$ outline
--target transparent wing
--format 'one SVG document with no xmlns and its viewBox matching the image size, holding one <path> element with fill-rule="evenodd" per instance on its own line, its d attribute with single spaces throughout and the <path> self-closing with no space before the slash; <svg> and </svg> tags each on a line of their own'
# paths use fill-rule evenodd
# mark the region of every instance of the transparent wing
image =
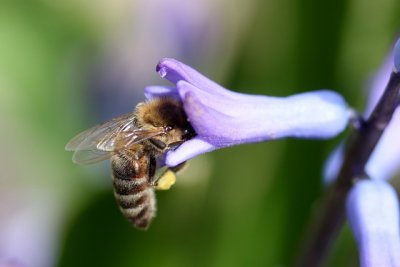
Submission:
<svg viewBox="0 0 400 267">
<path fill-rule="evenodd" d="M 79 164 L 86 164 L 84 165 L 96 163 L 110 158 L 112 154 L 112 153 L 107 151 L 93 150 L 80 150 L 75 152 L 72 158 L 72 162 Z"/>
<path fill-rule="evenodd" d="M 75 151 L 73 158 L 73 162 L 80 164 L 91 164 L 110 158 L 113 151 L 124 149 L 128 148 L 134 144 L 164 133 L 163 127 L 158 128 L 146 129 L 138 128 L 134 123 L 134 113 L 131 112 L 120 116 L 104 123 L 89 129 L 77 135 L 66 145 L 65 149 L 69 151 Z"/>
<path fill-rule="evenodd" d="M 103 142 L 109 141 L 119 133 L 133 127 L 134 114 L 132 112 L 120 116 L 109 121 L 103 123 L 99 125 L 93 127 L 79 134 L 69 141 L 69 143 L 65 147 L 66 151 L 89 150 L 97 149 L 97 146 Z"/>
</svg>

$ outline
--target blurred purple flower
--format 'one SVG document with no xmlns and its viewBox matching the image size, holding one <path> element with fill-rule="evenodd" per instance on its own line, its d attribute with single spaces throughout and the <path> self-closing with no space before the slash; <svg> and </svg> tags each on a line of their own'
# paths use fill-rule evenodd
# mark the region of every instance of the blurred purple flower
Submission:
<svg viewBox="0 0 400 267">
<path fill-rule="evenodd" d="M 0 257 L 0 267 L 23 267 L 27 266 L 23 264 L 22 263 L 15 259 L 1 259 Z"/>
<path fill-rule="evenodd" d="M 390 185 L 383 181 L 377 180 L 365 180 L 357 183 L 350 192 L 347 201 L 347 212 L 350 225 L 357 241 L 360 255 L 360 261 L 361 267 L 374 267 L 378 266 L 393 267 L 400 267 L 400 253 L 399 210 L 398 199 L 395 191 Z"/>
<path fill-rule="evenodd" d="M 399 169 L 400 163 L 400 144 L 397 140 L 400 133 L 400 108 L 397 108 L 394 113 L 382 136 L 370 157 L 365 167 L 366 174 L 373 180 L 366 180 L 356 183 L 348 195 L 347 204 L 347 212 L 349 221 L 358 244 L 361 265 L 362 267 L 383 266 L 396 266 L 400 267 L 400 256 L 399 209 L 397 195 L 393 188 L 384 181 L 394 176 Z M 392 71 L 398 72 L 400 60 L 400 43 L 398 40 L 393 52 L 389 55 L 373 80 L 365 113 L 365 117 L 369 117 L 384 91 L 388 82 Z M 329 156 L 324 172 L 324 178 L 326 183 L 330 183 L 334 181 L 343 162 L 344 150 L 344 142 Z"/>
<path fill-rule="evenodd" d="M 26 190 L 19 188 L 16 190 L 10 187 L 4 190 L 0 190 L 1 195 L 0 212 L 0 267 L 21 267 L 25 266 L 34 267 L 46 267 L 53 266 L 56 261 L 58 250 L 59 231 L 61 214 L 59 211 L 61 210 L 59 203 L 54 202 L 55 196 L 44 191 L 36 191 L 31 188 Z"/>
<path fill-rule="evenodd" d="M 107 10 L 104 23 L 109 25 L 101 42 L 98 56 L 90 70 L 90 76 L 88 80 L 89 97 L 95 108 L 92 115 L 99 120 L 105 120 L 131 110 L 132 104 L 143 100 L 142 90 L 146 85 L 154 83 L 154 76 L 148 75 L 148 71 L 158 59 L 165 55 L 180 58 L 193 64 L 215 69 L 222 76 L 229 66 L 230 59 L 234 56 L 234 48 L 238 42 L 248 19 L 244 14 L 246 10 L 251 10 L 254 5 L 251 1 L 245 3 L 239 0 L 227 1 L 222 5 L 218 1 L 206 0 L 201 1 L 161 0 L 127 0 L 122 3 L 111 1 L 100 2 L 92 7 L 102 14 Z M 232 11 L 228 17 L 219 15 L 227 8 Z M 82 57 L 76 54 L 77 65 L 82 65 L 80 61 Z M 78 73 L 86 73 L 84 69 Z M 241 12 L 235 12 L 238 8 Z"/>
<path fill-rule="evenodd" d="M 190 67 L 176 60 L 167 58 L 160 61 L 156 69 L 162 77 L 175 84 L 174 87 L 153 86 L 146 88 L 145 93 L 147 98 L 159 97 L 165 95 L 175 95 L 182 100 L 184 108 L 193 127 L 198 135 L 194 138 L 184 143 L 175 151 L 170 152 L 167 157 L 167 164 L 173 166 L 200 154 L 221 148 L 240 144 L 264 141 L 287 137 L 306 138 L 329 138 L 338 134 L 346 127 L 349 116 L 347 105 L 341 96 L 334 92 L 325 90 L 303 93 L 283 98 L 257 95 L 248 95 L 230 91 L 210 80 Z"/>
<path fill-rule="evenodd" d="M 398 142 L 398 138 L 400 135 L 400 108 L 397 108 L 390 122 L 387 126 L 379 142 L 371 156 L 366 166 L 366 170 L 367 174 L 376 179 L 391 179 L 400 169 L 400 142 Z M 394 66 L 395 58 L 395 54 L 399 54 L 400 52 L 394 52 L 400 49 L 399 45 L 396 45 L 395 49 L 397 49 L 390 54 L 377 74 L 372 84 L 367 107 L 365 114 L 367 115 L 371 114 L 372 110 L 382 95 Z"/>
<path fill-rule="evenodd" d="M 379 142 L 375 148 L 366 166 L 366 173 L 373 179 L 382 179 L 387 180 L 394 176 L 400 169 L 400 144 L 397 140 L 400 135 L 400 108 L 397 108 L 390 122 L 387 126 Z M 377 73 L 371 82 L 368 101 L 365 109 L 364 116 L 368 117 L 384 92 L 387 83 L 393 68 L 396 58 L 400 58 L 400 42 L 398 41 L 394 50 L 390 53 Z M 343 142 L 330 156 L 327 161 L 324 170 L 324 182 L 329 185 L 336 177 L 343 161 L 344 146 Z"/>
<path fill-rule="evenodd" d="M 400 71 L 400 39 L 398 39 L 395 45 L 394 50 L 394 54 L 393 56 L 395 71 L 398 72 Z"/>
</svg>

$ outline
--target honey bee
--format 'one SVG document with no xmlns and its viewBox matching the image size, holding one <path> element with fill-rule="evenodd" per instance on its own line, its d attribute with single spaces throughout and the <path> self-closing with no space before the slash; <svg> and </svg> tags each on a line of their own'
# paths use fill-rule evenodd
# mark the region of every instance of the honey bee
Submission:
<svg viewBox="0 0 400 267">
<path fill-rule="evenodd" d="M 90 164 L 111 158 L 112 178 L 115 198 L 124 216 L 138 229 L 146 230 L 155 215 L 156 209 L 156 202 L 154 189 L 168 189 L 175 181 L 175 173 L 183 167 L 184 163 L 172 168 L 166 167 L 164 163 L 166 152 L 175 148 L 195 135 L 194 131 L 188 120 L 181 103 L 177 99 L 164 97 L 144 102 L 138 104 L 133 112 L 125 114 L 87 130 L 77 135 L 64 148 L 69 151 L 74 151 L 73 162 L 80 164 Z"/>
</svg>

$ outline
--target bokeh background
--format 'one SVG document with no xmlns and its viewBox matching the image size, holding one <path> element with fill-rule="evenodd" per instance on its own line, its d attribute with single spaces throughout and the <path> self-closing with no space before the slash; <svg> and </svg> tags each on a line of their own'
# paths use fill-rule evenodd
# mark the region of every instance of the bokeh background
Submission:
<svg viewBox="0 0 400 267">
<path fill-rule="evenodd" d="M 341 137 L 329 141 L 285 140 L 240 146 L 214 152 L 194 159 L 171 190 L 158 193 L 158 214 L 147 233 L 133 229 L 120 213 L 113 197 L 108 162 L 92 166 L 78 166 L 71 163 L 71 153 L 64 152 L 64 145 L 77 133 L 96 124 L 133 109 L 136 103 L 143 100 L 143 89 L 145 85 L 166 84 L 155 72 L 155 66 L 161 57 L 173 57 L 192 66 L 224 86 L 241 92 L 282 96 L 326 87 L 341 92 L 352 106 L 363 110 L 368 79 L 380 65 L 392 45 L 400 26 L 400 2 L 393 0 L 374 1 L 356 0 L 349 1 L 287 0 L 281 1 L 197 0 L 130 0 L 102 1 L 0 0 L 0 266 L 50 267 L 89 266 L 160 266 L 164 267 L 209 266 L 292 266 L 300 248 L 307 222 L 323 190 L 321 174 L 325 159 Z M 357 266 L 357 249 L 350 231 L 346 227 L 332 250 L 328 266 Z"/>
</svg>

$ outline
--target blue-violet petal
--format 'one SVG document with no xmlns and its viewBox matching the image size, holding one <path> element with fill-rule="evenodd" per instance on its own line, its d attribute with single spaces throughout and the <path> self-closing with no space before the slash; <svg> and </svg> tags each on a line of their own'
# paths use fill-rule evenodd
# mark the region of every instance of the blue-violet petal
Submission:
<svg viewBox="0 0 400 267">
<path fill-rule="evenodd" d="M 226 89 L 204 76 L 192 68 L 176 60 L 165 58 L 157 66 L 157 70 L 162 77 L 175 84 L 174 88 L 155 87 L 145 90 L 149 98 L 159 95 L 169 94 L 174 95 L 178 93 L 190 122 L 197 134 L 195 139 L 185 143 L 176 150 L 169 153 L 166 161 L 168 165 L 174 165 L 197 155 L 220 148 L 246 143 L 258 142 L 288 137 L 305 138 L 329 138 L 338 134 L 346 127 L 349 117 L 349 111 L 346 103 L 340 95 L 332 91 L 324 90 L 303 93 L 286 97 L 275 97 L 259 95 L 251 95 L 234 92 Z M 193 145 L 192 150 L 188 147 Z"/>
<path fill-rule="evenodd" d="M 378 266 L 393 267 L 400 267 L 400 257 L 399 208 L 397 195 L 394 189 L 384 181 L 378 180 L 365 180 L 357 183 L 350 192 L 347 201 L 347 210 L 348 218 L 359 248 L 360 261 L 361 267 L 374 267 Z"/>
</svg>

